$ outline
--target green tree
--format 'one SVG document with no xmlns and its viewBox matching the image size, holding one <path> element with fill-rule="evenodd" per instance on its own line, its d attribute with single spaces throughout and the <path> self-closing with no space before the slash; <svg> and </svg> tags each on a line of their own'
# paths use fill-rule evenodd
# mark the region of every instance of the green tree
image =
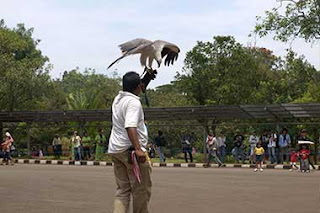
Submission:
<svg viewBox="0 0 320 213">
<path fill-rule="evenodd" d="M 293 102 L 307 95 L 310 88 L 315 89 L 316 79 L 319 79 L 320 74 L 303 56 L 299 56 L 289 49 L 287 55 L 283 58 L 273 55 L 271 51 L 265 48 L 247 48 L 238 43 L 231 37 L 214 37 L 214 42 L 199 42 L 192 50 L 188 52 L 185 61 L 185 65 L 181 73 L 177 73 L 175 85 L 181 89 L 182 94 L 185 94 L 196 104 L 204 105 L 209 104 L 225 104 L 229 105 L 238 104 L 264 104 L 287 103 Z"/>
<path fill-rule="evenodd" d="M 181 90 L 197 104 L 203 105 L 208 104 L 249 104 L 269 102 L 265 93 L 269 92 L 270 77 L 273 73 L 273 67 L 276 66 L 277 58 L 271 54 L 271 51 L 261 48 L 244 48 L 241 44 L 236 42 L 234 38 L 229 36 L 216 36 L 212 42 L 198 42 L 196 46 L 186 54 L 185 64 L 182 73 L 178 73 L 176 77 L 176 84 Z"/>
<path fill-rule="evenodd" d="M 281 72 L 286 84 L 283 89 L 283 96 L 288 98 L 283 102 L 293 102 L 297 99 L 301 99 L 308 91 L 308 90 L 313 87 L 309 85 L 319 84 L 315 80 L 320 78 L 320 73 L 316 70 L 314 66 L 309 63 L 303 56 L 299 56 L 295 53 L 293 51 L 289 50 L 284 60 L 283 59 L 283 64 L 279 72 Z"/>
<path fill-rule="evenodd" d="M 23 24 L 18 24 L 16 28 L 10 29 L 6 27 L 2 19 L 0 22 L 0 78 L 1 82 L 0 87 L 0 96 L 1 100 L 0 105 L 1 109 L 13 111 L 19 109 L 33 109 L 38 108 L 37 100 L 44 96 L 47 88 L 50 77 L 49 74 L 50 66 L 45 67 L 45 63 L 48 62 L 48 58 L 42 55 L 41 51 L 36 48 L 40 41 L 41 40 L 37 40 L 32 37 L 33 29 L 26 29 Z"/>
<path fill-rule="evenodd" d="M 147 92 L 147 96 L 149 100 L 150 106 L 151 107 L 171 107 L 182 106 L 186 106 L 191 104 L 191 102 L 185 94 L 181 93 L 175 84 L 165 84 L 167 85 L 162 85 L 157 87 L 154 89 L 148 89 Z M 142 96 L 142 103 L 145 104 L 145 96 Z"/>
<path fill-rule="evenodd" d="M 100 74 L 96 74 L 94 70 L 89 69 L 82 73 L 77 70 L 73 70 L 69 72 L 65 71 L 60 84 L 63 91 L 68 97 L 70 93 L 75 94 L 75 92 L 85 92 L 87 98 L 88 96 L 88 100 L 93 101 L 89 96 L 97 97 L 98 95 L 98 100 L 96 100 L 98 103 L 97 107 L 100 108 L 111 107 L 112 101 L 120 89 L 120 79 L 117 77 L 110 78 L 110 77 Z"/>
<path fill-rule="evenodd" d="M 99 104 L 100 94 L 85 93 L 84 91 L 78 91 L 74 93 L 70 93 L 66 100 L 68 107 L 69 110 L 76 110 L 95 109 L 102 108 L 100 102 Z"/>
<path fill-rule="evenodd" d="M 275 33 L 274 39 L 286 42 L 290 39 L 293 39 L 299 37 L 304 39 L 308 42 L 313 42 L 320 38 L 320 0 L 279 0 L 281 6 L 274 8 L 270 11 L 266 11 L 266 17 L 262 18 L 257 16 L 258 23 L 255 27 L 255 32 L 257 32 L 260 37 L 267 36 L 270 32 Z M 283 13 L 282 9 L 285 4 L 285 10 Z"/>
</svg>

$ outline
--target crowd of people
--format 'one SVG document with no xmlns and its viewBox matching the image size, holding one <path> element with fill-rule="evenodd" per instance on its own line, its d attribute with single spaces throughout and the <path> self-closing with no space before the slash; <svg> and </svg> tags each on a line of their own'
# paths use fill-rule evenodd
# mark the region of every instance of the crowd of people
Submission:
<svg viewBox="0 0 320 213">
<path fill-rule="evenodd" d="M 249 140 L 250 148 L 249 163 L 257 164 L 256 165 L 255 171 L 263 171 L 262 164 L 270 163 L 273 164 L 282 164 L 285 162 L 291 165 L 291 172 L 294 168 L 298 168 L 296 163 L 298 158 L 300 162 L 300 172 L 310 172 L 309 166 L 314 167 L 314 166 L 310 160 L 310 147 L 311 141 L 307 136 L 307 130 L 303 128 L 295 139 L 296 143 L 292 143 L 292 139 L 285 127 L 279 134 L 266 129 L 260 137 L 254 132 L 250 135 Z M 223 134 L 215 136 L 211 130 L 206 141 L 209 156 L 207 166 L 209 166 L 213 158 L 219 167 L 224 163 L 226 153 L 224 152 L 226 145 L 226 138 Z M 233 139 L 233 146 L 232 153 L 237 163 L 241 160 L 243 164 L 246 162 L 245 147 L 244 142 L 245 138 L 238 129 Z"/>
<path fill-rule="evenodd" d="M 267 163 L 276 164 L 290 163 L 291 167 L 290 172 L 298 168 L 297 161 L 299 161 L 300 167 L 300 171 L 305 172 L 310 172 L 309 166 L 314 167 L 314 166 L 310 160 L 310 144 L 311 140 L 307 136 L 307 130 L 303 128 L 295 138 L 289 135 L 287 128 L 283 128 L 279 134 L 276 131 L 266 130 L 259 136 L 255 130 L 248 138 L 248 146 L 245 145 L 245 137 L 238 129 L 232 139 L 232 146 L 231 153 L 236 163 L 246 164 L 244 163 L 256 164 L 255 171 L 263 171 L 262 165 Z M 206 145 L 208 157 L 206 167 L 209 167 L 213 160 L 220 167 L 226 162 L 227 152 L 227 140 L 224 132 L 220 132 L 216 135 L 211 129 L 206 139 Z M 149 154 L 152 158 L 156 156 L 156 149 L 161 162 L 165 162 L 166 158 L 164 152 L 164 148 L 167 143 L 163 133 L 160 129 L 157 136 L 154 139 L 154 143 L 149 148 Z M 193 162 L 193 153 L 195 153 L 193 145 L 195 138 L 194 133 L 189 134 L 187 133 L 181 137 L 182 150 L 184 157 L 186 163 Z"/>
<path fill-rule="evenodd" d="M 283 128 L 279 135 L 276 131 L 266 130 L 259 136 L 255 130 L 247 139 L 248 143 L 247 147 L 244 145 L 245 137 L 238 129 L 232 139 L 232 146 L 231 153 L 236 163 L 244 163 L 256 164 L 256 171 L 263 171 L 262 164 L 281 164 L 286 163 L 292 166 L 291 171 L 298 168 L 297 163 L 299 161 L 301 171 L 309 172 L 309 166 L 314 167 L 313 163 L 310 160 L 310 144 L 305 144 L 293 145 L 300 141 L 311 141 L 307 136 L 307 130 L 303 128 L 295 139 L 295 143 L 292 143 L 293 138 L 289 135 L 287 128 Z M 101 128 L 95 137 L 90 137 L 86 131 L 81 137 L 75 130 L 70 140 L 70 159 L 78 161 L 83 160 L 93 160 L 100 161 L 104 160 L 104 155 L 107 149 L 108 139 Z M 206 167 L 209 167 L 213 160 L 219 167 L 226 163 L 226 159 L 228 155 L 227 146 L 227 140 L 223 131 L 216 134 L 211 130 L 207 136 L 206 141 L 207 154 L 208 154 Z M 152 144 L 148 145 L 149 157 L 154 158 L 158 154 L 160 162 L 166 162 L 166 158 L 164 150 L 165 146 L 167 146 L 167 142 L 163 132 L 159 130 L 157 135 L 152 140 Z M 194 133 L 186 133 L 181 136 L 181 142 L 182 150 L 185 162 L 194 162 L 194 155 L 196 152 L 194 147 L 195 137 Z M 10 154 L 15 148 L 13 144 L 14 140 L 9 132 L 6 132 L 6 136 L 1 145 L 1 154 L 6 164 L 14 164 Z M 57 133 L 52 142 L 53 153 L 56 159 L 59 159 L 63 153 L 61 139 Z M 43 157 L 41 149 L 36 155 L 33 151 L 32 156 Z"/>
<path fill-rule="evenodd" d="M 107 145 L 107 138 L 105 134 L 104 133 L 103 129 L 99 129 L 98 133 L 97 134 L 94 138 L 90 136 L 87 132 L 84 132 L 83 136 L 80 136 L 77 131 L 74 131 L 72 136 L 70 140 L 70 148 L 69 146 L 70 154 L 70 158 L 73 160 L 79 161 L 84 160 L 93 160 L 100 161 L 104 160 L 104 155 Z M 56 134 L 52 142 L 53 152 L 56 159 L 59 159 L 62 154 L 62 143 L 60 138 L 58 134 Z"/>
</svg>

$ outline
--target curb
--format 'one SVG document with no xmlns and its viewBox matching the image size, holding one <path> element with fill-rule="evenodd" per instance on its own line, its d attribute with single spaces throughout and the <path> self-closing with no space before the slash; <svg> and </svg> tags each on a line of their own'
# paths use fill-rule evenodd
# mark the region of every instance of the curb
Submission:
<svg viewBox="0 0 320 213">
<path fill-rule="evenodd" d="M 15 159 L 15 163 L 20 164 L 27 164 L 56 165 L 65 165 L 86 166 L 113 166 L 113 162 L 99 161 L 89 161 L 57 160 L 49 160 L 27 159 Z M 153 168 L 154 167 L 172 167 L 178 168 L 176 167 L 185 168 L 203 168 L 207 165 L 204 163 L 152 163 Z M 289 165 L 280 165 L 266 164 L 261 166 L 266 169 L 279 169 L 288 170 L 292 167 Z M 255 165 L 251 164 L 226 164 L 221 167 L 230 168 L 255 168 Z M 213 164 L 209 166 L 212 168 L 218 168 L 217 164 Z M 316 170 L 320 170 L 320 165 L 315 165 Z"/>
</svg>

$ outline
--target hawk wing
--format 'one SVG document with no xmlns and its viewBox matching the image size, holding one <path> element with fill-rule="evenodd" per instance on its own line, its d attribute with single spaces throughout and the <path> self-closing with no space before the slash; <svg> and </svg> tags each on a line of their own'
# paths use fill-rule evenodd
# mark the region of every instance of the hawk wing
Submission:
<svg viewBox="0 0 320 213">
<path fill-rule="evenodd" d="M 172 43 L 166 41 L 158 40 L 153 43 L 156 46 L 161 47 L 161 57 L 164 58 L 165 58 L 165 60 L 164 64 L 167 66 L 171 65 L 177 60 L 180 50 L 178 46 Z"/>
<path fill-rule="evenodd" d="M 116 63 L 125 57 L 129 55 L 137 54 L 142 52 L 143 48 L 144 48 L 149 45 L 153 43 L 152 42 L 148 40 L 140 38 L 137 38 L 119 45 L 120 50 L 121 50 L 123 55 L 110 64 L 107 69 L 108 69 Z"/>
</svg>

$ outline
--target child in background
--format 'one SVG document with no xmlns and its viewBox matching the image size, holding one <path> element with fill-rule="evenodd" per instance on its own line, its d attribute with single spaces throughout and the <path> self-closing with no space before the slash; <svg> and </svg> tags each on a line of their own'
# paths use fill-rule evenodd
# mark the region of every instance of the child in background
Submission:
<svg viewBox="0 0 320 213">
<path fill-rule="evenodd" d="M 300 165 L 301 172 L 310 172 L 309 165 L 309 159 L 310 151 L 304 143 L 302 146 L 302 148 L 299 153 L 299 154 L 301 161 L 301 167 Z"/>
<path fill-rule="evenodd" d="M 258 171 L 259 167 L 260 164 L 260 171 L 263 172 L 262 166 L 263 156 L 265 152 L 264 148 L 260 146 L 262 145 L 261 144 L 260 141 L 257 145 L 257 147 L 255 147 L 254 151 L 256 164 L 256 168 L 254 170 L 255 172 Z"/>
<path fill-rule="evenodd" d="M 39 158 L 42 158 L 43 157 L 43 153 L 41 149 L 39 151 Z"/>
<path fill-rule="evenodd" d="M 290 171 L 293 171 L 293 167 L 296 167 L 294 168 L 299 169 L 297 165 L 296 165 L 298 154 L 294 149 L 293 149 L 290 154 L 290 164 L 291 166 Z"/>
<path fill-rule="evenodd" d="M 3 146 L 5 154 L 4 152 L 4 160 L 6 163 L 6 165 L 9 165 L 9 163 L 12 165 L 14 165 L 14 162 L 12 160 L 10 152 L 11 152 L 11 146 L 13 142 L 13 141 L 12 137 L 7 135 L 7 132 L 6 134 L 5 143 L 4 141 L 1 145 Z"/>
</svg>

